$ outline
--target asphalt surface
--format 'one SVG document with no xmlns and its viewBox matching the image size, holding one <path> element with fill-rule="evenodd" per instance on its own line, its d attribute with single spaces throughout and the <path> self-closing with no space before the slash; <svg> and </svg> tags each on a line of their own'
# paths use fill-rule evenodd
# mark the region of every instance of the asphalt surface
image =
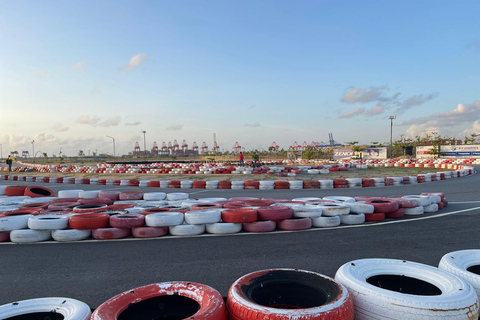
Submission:
<svg viewBox="0 0 480 320">
<path fill-rule="evenodd" d="M 251 196 L 256 197 L 288 198 L 335 195 L 354 196 L 383 196 L 417 194 L 424 192 L 443 192 L 450 203 L 448 207 L 434 214 L 380 223 L 330 229 L 312 229 L 301 232 L 277 232 L 265 234 L 244 233 L 224 236 L 166 237 L 145 240 L 133 239 L 114 241 L 83 241 L 74 243 L 0 244 L 1 281 L 0 304 L 38 297 L 65 297 L 77 299 L 87 303 L 93 309 L 105 301 L 121 292 L 140 286 L 158 282 L 182 280 L 207 284 L 226 296 L 229 286 L 240 277 L 250 272 L 268 268 L 295 268 L 314 271 L 333 277 L 340 266 L 352 260 L 366 258 L 392 258 L 419 262 L 436 266 L 444 254 L 456 250 L 480 248 L 480 237 L 478 232 L 480 209 L 480 199 L 479 195 L 480 175 L 476 175 L 423 184 L 377 188 L 345 189 L 324 190 L 320 189 L 300 190 L 227 190 L 165 189 L 59 184 L 41 184 L 55 191 L 66 189 L 110 189 L 176 192 L 190 192 L 190 198 Z M 1 180 L 0 184 L 27 184 L 23 182 Z"/>
</svg>

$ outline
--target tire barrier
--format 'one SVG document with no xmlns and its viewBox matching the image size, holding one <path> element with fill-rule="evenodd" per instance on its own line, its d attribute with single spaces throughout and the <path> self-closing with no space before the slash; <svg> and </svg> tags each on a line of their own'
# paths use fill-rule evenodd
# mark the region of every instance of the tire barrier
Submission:
<svg viewBox="0 0 480 320">
<path fill-rule="evenodd" d="M 303 319 L 337 319 L 354 320 L 354 310 L 352 297 L 344 286 L 330 278 L 320 274 L 308 271 L 293 269 L 269 269 L 250 273 L 240 278 L 233 283 L 228 292 L 227 299 L 228 317 L 232 320 L 255 319 L 273 319 L 278 320 Z"/>
<path fill-rule="evenodd" d="M 480 298 L 480 277 L 479 273 L 480 265 L 480 250 L 461 250 L 448 253 L 444 255 L 441 259 L 439 263 L 439 268 L 455 275 L 462 279 L 468 283 L 473 287 L 476 292 L 478 297 Z"/>
<path fill-rule="evenodd" d="M 0 318 L 5 319 L 53 319 L 76 320 L 89 320 L 91 315 L 90 307 L 85 303 L 74 299 L 59 297 L 52 298 L 41 298 L 18 301 L 0 306 Z"/>
<path fill-rule="evenodd" d="M 353 297 L 355 308 L 355 319 L 441 319 L 477 319 L 479 314 L 478 307 L 478 297 L 472 286 L 449 272 L 418 263 L 391 259 L 363 259 L 349 262 L 340 267 L 336 272 L 335 280 L 346 287 Z"/>
</svg>

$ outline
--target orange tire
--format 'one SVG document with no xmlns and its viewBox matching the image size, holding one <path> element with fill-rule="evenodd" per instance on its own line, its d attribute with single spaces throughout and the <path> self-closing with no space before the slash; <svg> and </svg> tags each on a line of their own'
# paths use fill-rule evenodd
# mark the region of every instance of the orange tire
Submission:
<svg viewBox="0 0 480 320">
<path fill-rule="evenodd" d="M 92 213 L 88 214 L 80 214 L 69 217 L 69 222 L 70 228 L 75 229 L 93 229 L 104 228 L 108 227 L 109 223 L 109 218 L 110 218 L 109 214 L 103 213 Z"/>
</svg>

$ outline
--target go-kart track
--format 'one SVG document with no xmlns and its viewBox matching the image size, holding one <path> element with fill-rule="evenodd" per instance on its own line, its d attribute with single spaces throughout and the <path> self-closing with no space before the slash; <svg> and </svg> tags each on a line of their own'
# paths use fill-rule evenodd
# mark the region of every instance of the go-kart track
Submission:
<svg viewBox="0 0 480 320">
<path fill-rule="evenodd" d="M 232 197 L 284 198 L 339 196 L 376 196 L 413 195 L 423 193 L 444 193 L 450 204 L 440 212 L 351 226 L 343 225 L 331 228 L 314 228 L 299 232 L 277 231 L 262 234 L 242 233 L 227 235 L 204 234 L 192 237 L 172 236 L 148 239 L 129 238 L 105 241 L 91 240 L 63 243 L 53 241 L 31 244 L 0 243 L 0 254 L 2 266 L 0 305 L 27 299 L 46 297 L 67 297 L 85 302 L 93 309 L 118 294 L 130 289 L 154 283 L 173 281 L 187 281 L 205 284 L 216 289 L 225 297 L 230 286 L 239 278 L 251 272 L 271 268 L 289 268 L 307 270 L 333 277 L 341 266 L 352 260 L 368 258 L 387 258 L 411 261 L 437 267 L 443 255 L 451 251 L 480 248 L 478 221 L 480 215 L 479 174 L 473 174 L 462 178 L 407 185 L 382 187 L 346 189 L 258 190 L 224 190 L 186 189 L 181 191 L 190 194 L 190 198 Z M 0 185 L 34 185 L 47 187 L 57 193 L 61 190 L 80 189 L 77 185 L 1 180 Z M 144 187 L 81 185 L 82 190 L 140 190 L 152 193 L 152 188 Z M 153 191 L 172 192 L 172 189 L 156 189 Z"/>
</svg>

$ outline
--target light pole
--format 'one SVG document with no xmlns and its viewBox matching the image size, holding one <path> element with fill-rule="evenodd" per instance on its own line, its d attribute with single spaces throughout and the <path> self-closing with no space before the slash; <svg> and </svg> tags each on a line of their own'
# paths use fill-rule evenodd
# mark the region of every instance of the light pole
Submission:
<svg viewBox="0 0 480 320">
<path fill-rule="evenodd" d="M 396 119 L 396 116 L 389 116 L 389 118 L 391 122 L 391 127 L 390 144 L 390 157 L 392 157 L 393 149 L 393 143 L 392 139 L 393 133 L 393 120 Z"/>
<path fill-rule="evenodd" d="M 106 137 L 108 137 L 112 139 L 113 141 L 113 157 L 115 157 L 115 138 L 112 137 L 107 135 Z"/>
<path fill-rule="evenodd" d="M 144 157 L 146 162 L 147 153 L 146 146 L 146 138 L 145 136 L 146 132 L 144 129 L 142 132 L 144 135 Z"/>
<path fill-rule="evenodd" d="M 0 144 L 0 158 L 4 159 L 3 158 L 3 146 L 4 145 Z"/>
<path fill-rule="evenodd" d="M 32 142 L 32 146 L 34 158 L 33 161 L 34 159 L 34 164 L 35 162 L 35 149 L 34 148 L 35 140 L 32 140 L 31 144 Z"/>
</svg>

